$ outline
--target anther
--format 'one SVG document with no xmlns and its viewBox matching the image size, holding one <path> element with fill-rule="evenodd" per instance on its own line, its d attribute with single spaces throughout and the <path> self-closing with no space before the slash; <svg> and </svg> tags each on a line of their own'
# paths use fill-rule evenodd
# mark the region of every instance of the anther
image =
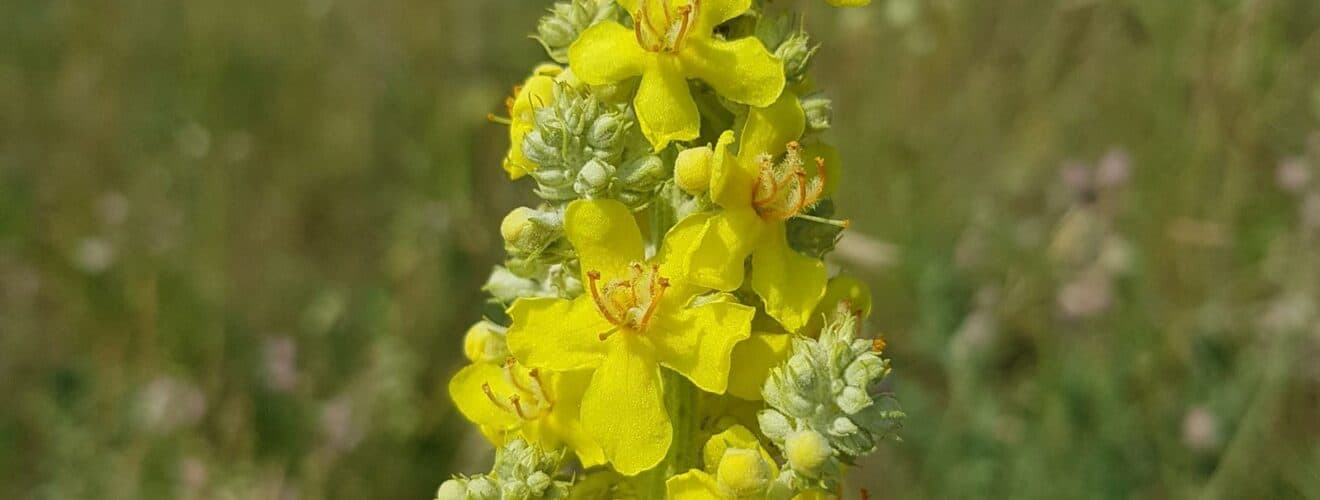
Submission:
<svg viewBox="0 0 1320 500">
<path fill-rule="evenodd" d="M 598 282 L 601 278 L 601 274 L 595 270 L 590 270 L 587 274 L 589 283 L 589 287 L 593 300 L 596 305 L 598 310 L 605 319 L 612 323 L 617 325 L 621 322 L 614 316 L 609 305 L 604 299 L 598 289 Z"/>
<path fill-rule="evenodd" d="M 872 342 L 872 351 L 876 353 L 882 353 L 887 345 L 883 339 L 879 338 L 875 338 Z"/>
</svg>

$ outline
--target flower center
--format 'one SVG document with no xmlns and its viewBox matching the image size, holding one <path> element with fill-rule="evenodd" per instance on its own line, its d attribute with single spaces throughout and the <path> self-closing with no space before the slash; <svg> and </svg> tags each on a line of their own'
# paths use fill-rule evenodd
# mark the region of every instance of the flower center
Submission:
<svg viewBox="0 0 1320 500">
<path fill-rule="evenodd" d="M 587 273 L 591 295 L 600 314 L 616 327 L 599 335 L 602 341 L 620 329 L 636 332 L 644 332 L 654 314 L 665 291 L 670 285 L 669 279 L 659 275 L 659 265 L 652 265 L 648 268 L 637 262 L 633 262 L 628 269 L 627 279 L 612 279 L 600 286 L 601 276 L 599 271 L 592 270 Z"/>
<path fill-rule="evenodd" d="M 787 152 L 782 160 L 776 163 L 770 154 L 762 153 L 755 158 L 761 168 L 754 185 L 753 202 L 755 210 L 765 220 L 786 220 L 794 216 L 815 219 L 802 213 L 820 201 L 826 181 L 826 172 L 823 159 L 815 158 L 817 176 L 809 179 L 801 156 L 802 148 L 797 141 L 787 143 Z"/>
<path fill-rule="evenodd" d="M 683 41 L 695 21 L 701 0 L 692 0 L 688 3 L 676 6 L 671 5 L 671 0 L 642 0 L 637 12 L 633 14 L 635 35 L 640 46 L 651 52 L 675 53 L 681 49 Z"/>
<path fill-rule="evenodd" d="M 518 365 L 513 357 L 507 357 L 503 366 L 503 378 L 514 389 L 514 393 L 504 398 L 494 393 L 489 384 L 483 384 L 482 389 L 491 402 L 503 410 L 513 414 L 524 420 L 533 420 L 548 414 L 553 408 L 555 402 L 543 382 L 538 369 L 530 369 L 524 377 L 514 370 Z"/>
</svg>

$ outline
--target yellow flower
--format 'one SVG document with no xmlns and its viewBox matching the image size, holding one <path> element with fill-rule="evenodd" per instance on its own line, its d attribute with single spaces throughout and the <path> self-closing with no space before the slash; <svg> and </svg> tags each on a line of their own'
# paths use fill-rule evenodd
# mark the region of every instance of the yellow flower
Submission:
<svg viewBox="0 0 1320 500">
<path fill-rule="evenodd" d="M 631 212 L 621 203 L 610 200 L 577 200 L 565 210 L 565 234 L 577 251 L 587 292 L 573 301 L 555 298 L 523 298 L 514 303 L 508 312 L 513 322 L 507 334 L 511 353 L 528 366 L 559 371 L 594 369 L 581 406 L 581 420 L 588 435 L 602 446 L 606 458 L 622 474 L 633 475 L 657 465 L 668 452 L 673 437 L 672 426 L 664 406 L 660 366 L 669 368 L 683 375 L 704 391 L 725 393 L 734 345 L 748 337 L 754 309 L 724 300 L 694 305 L 688 303 L 702 288 L 694 287 L 667 265 L 670 249 L 664 247 L 654 262 L 644 262 L 644 242 Z"/>
<path fill-rule="evenodd" d="M 777 464 L 749 430 L 741 426 L 736 425 L 710 438 L 703 448 L 704 470 L 695 469 L 672 477 L 666 481 L 667 496 L 669 500 L 718 500 L 763 497 L 779 473 Z"/>
<path fill-rule="evenodd" d="M 585 467 L 604 463 L 604 456 L 601 448 L 585 435 L 578 417 L 578 411 L 590 374 L 583 372 L 556 373 L 526 368 L 509 357 L 503 364 L 479 362 L 464 367 L 450 380 L 449 389 L 451 397 L 462 414 L 480 427 L 482 431 L 493 443 L 500 445 L 518 435 L 544 449 L 554 449 L 565 443 L 575 451 Z"/>
<path fill-rule="evenodd" d="M 703 80 L 723 97 L 759 108 L 773 103 L 786 85 L 781 62 L 754 37 L 726 40 L 716 37 L 713 32 L 716 26 L 748 11 L 752 0 L 617 0 L 632 15 L 634 28 L 629 29 L 615 22 L 601 22 L 586 30 L 569 49 L 570 66 L 577 77 L 589 85 L 609 84 L 640 75 L 641 79 L 634 101 L 636 113 L 643 133 L 657 151 L 672 141 L 692 140 L 699 136 L 700 116 L 687 84 L 689 78 Z"/>
<path fill-rule="evenodd" d="M 701 286 L 728 291 L 740 287 L 744 278 L 744 260 L 751 255 L 751 288 L 764 300 L 766 312 L 790 332 L 797 332 L 807 324 L 814 309 L 825 291 L 827 276 L 823 261 L 796 253 L 787 242 L 785 220 L 798 217 L 839 225 L 846 223 L 816 218 L 803 213 L 826 193 L 828 172 L 823 160 L 816 158 L 815 173 L 807 172 L 801 161 L 803 151 L 796 141 L 805 128 L 803 112 L 795 96 L 786 92 L 770 107 L 751 109 L 745 124 L 736 157 L 728 151 L 734 140 L 733 132 L 726 132 L 720 137 L 711 160 L 711 197 L 721 207 L 718 211 L 693 214 L 680 221 L 670 233 L 685 235 L 682 241 L 692 243 L 678 251 L 680 264 L 693 282 Z M 774 157 L 787 151 L 783 161 L 775 164 Z"/>
<path fill-rule="evenodd" d="M 553 102 L 555 79 L 562 71 L 561 67 L 551 64 L 546 64 L 536 68 L 531 76 L 520 86 L 515 87 L 513 94 L 505 102 L 509 117 L 510 148 L 502 165 L 512 181 L 518 179 L 537 168 L 536 164 L 527 159 L 522 150 L 523 138 L 534 129 L 534 113 L 536 109 Z"/>
<path fill-rule="evenodd" d="M 865 6 L 869 5 L 871 0 L 826 0 L 831 5 L 837 7 L 856 7 Z"/>
</svg>

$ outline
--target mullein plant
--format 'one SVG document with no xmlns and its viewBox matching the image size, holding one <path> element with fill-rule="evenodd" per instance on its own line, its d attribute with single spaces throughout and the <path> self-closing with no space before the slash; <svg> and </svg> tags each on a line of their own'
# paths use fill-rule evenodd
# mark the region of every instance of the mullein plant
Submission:
<svg viewBox="0 0 1320 500">
<path fill-rule="evenodd" d="M 506 101 L 508 116 L 491 119 L 508 125 L 511 145 L 503 166 L 511 179 L 526 179 L 541 204 L 513 209 L 499 227 L 508 256 L 484 286 L 496 308 L 467 332 L 464 351 L 471 362 L 451 379 L 448 389 L 458 409 L 498 448 L 493 472 L 453 478 L 439 487 L 438 499 L 618 498 L 737 499 L 837 498 L 843 496 L 843 477 L 850 465 L 896 433 L 904 414 L 878 384 L 890 371 L 881 340 L 860 337 L 871 299 L 864 284 L 847 276 L 829 276 L 823 260 L 848 222 L 834 218 L 831 196 L 839 180 L 838 154 L 820 137 L 830 124 L 831 107 L 807 73 L 817 49 L 794 16 L 754 0 L 568 0 L 553 4 L 533 35 L 549 56 Z M 830 1 L 839 7 L 867 2 Z"/>
</svg>

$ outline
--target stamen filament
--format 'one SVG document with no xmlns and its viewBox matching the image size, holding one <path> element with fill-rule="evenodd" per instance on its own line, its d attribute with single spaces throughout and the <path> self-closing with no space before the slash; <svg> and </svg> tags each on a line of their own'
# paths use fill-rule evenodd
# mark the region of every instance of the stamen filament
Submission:
<svg viewBox="0 0 1320 500">
<path fill-rule="evenodd" d="M 503 366 L 502 374 L 505 381 L 516 390 L 527 393 L 531 393 L 531 391 L 520 383 L 512 370 L 516 365 L 516 359 L 512 357 L 507 357 Z"/>
<path fill-rule="evenodd" d="M 491 122 L 500 124 L 505 125 L 512 125 L 512 121 L 511 118 L 504 117 L 498 116 L 492 113 L 487 113 L 486 119 Z"/>
<path fill-rule="evenodd" d="M 850 220 L 846 219 L 842 220 L 835 220 L 802 213 L 798 213 L 791 216 L 791 217 L 834 226 L 846 229 L 850 226 Z"/>
<path fill-rule="evenodd" d="M 528 374 L 531 384 L 531 393 L 535 396 L 537 400 L 542 402 L 544 407 L 543 411 L 547 410 L 553 407 L 554 402 L 548 393 L 539 373 L 539 369 L 531 369 Z"/>
<path fill-rule="evenodd" d="M 482 390 L 489 400 L 498 407 L 509 412 L 513 412 L 513 409 L 508 406 L 505 402 L 496 396 L 488 383 L 482 384 Z"/>
<path fill-rule="evenodd" d="M 670 285 L 669 280 L 662 277 L 658 277 L 659 288 L 658 292 L 654 294 L 640 322 L 639 329 L 645 330 L 656 309 L 660 302 L 664 292 Z"/>
<path fill-rule="evenodd" d="M 515 395 L 510 395 L 509 400 L 515 410 L 516 415 L 523 419 L 529 419 L 522 406 L 520 400 L 519 396 Z"/>
<path fill-rule="evenodd" d="M 613 315 L 607 302 L 605 302 L 598 289 L 597 282 L 602 278 L 598 271 L 592 270 L 587 273 L 589 281 L 589 286 L 592 297 L 599 311 L 604 318 L 610 322 L 618 325 L 621 321 Z"/>
</svg>

